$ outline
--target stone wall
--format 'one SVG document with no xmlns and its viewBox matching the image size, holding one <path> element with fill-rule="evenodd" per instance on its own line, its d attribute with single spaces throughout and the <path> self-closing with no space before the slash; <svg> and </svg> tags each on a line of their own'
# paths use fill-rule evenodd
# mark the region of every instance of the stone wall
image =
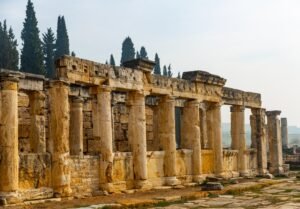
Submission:
<svg viewBox="0 0 300 209">
<path fill-rule="evenodd" d="M 78 196 L 89 196 L 99 190 L 99 156 L 86 156 L 82 157 L 76 156 L 71 156 L 69 160 L 71 179 L 71 187 L 73 195 Z"/>
</svg>

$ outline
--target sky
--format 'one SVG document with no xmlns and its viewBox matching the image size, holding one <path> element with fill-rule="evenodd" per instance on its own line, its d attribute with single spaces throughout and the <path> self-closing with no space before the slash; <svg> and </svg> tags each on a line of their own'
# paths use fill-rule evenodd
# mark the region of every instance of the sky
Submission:
<svg viewBox="0 0 300 209">
<path fill-rule="evenodd" d="M 300 6 L 300 0 L 166 0 L 84 0 L 33 0 L 40 32 L 44 33 L 49 26 L 56 32 L 57 17 L 61 14 L 65 16 L 70 42 L 70 48 L 79 57 L 103 63 L 113 54 L 117 63 L 120 61 L 121 45 L 126 36 L 131 36 L 136 50 L 145 45 L 150 59 L 154 59 L 154 55 L 157 51 L 163 65 L 171 64 L 174 73 L 193 70 L 204 70 L 221 76 L 227 79 L 226 86 L 252 92 L 262 93 L 263 106 L 268 110 L 282 110 L 281 117 L 287 117 L 289 125 L 295 125 L 300 126 Z M 0 21 L 7 20 L 7 24 L 12 26 L 19 43 L 19 47 L 23 47 L 20 36 L 23 25 L 27 0 L 0 0 Z M 229 107 L 223 107 L 224 122 L 229 122 Z M 251 113 L 248 109 L 247 116 Z"/>
</svg>

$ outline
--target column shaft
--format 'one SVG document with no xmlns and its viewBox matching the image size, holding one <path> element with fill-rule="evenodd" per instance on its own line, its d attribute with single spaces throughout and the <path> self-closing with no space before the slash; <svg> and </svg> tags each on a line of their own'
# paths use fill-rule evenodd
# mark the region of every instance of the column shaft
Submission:
<svg viewBox="0 0 300 209">
<path fill-rule="evenodd" d="M 159 116 L 158 114 L 159 120 L 158 119 L 159 125 L 159 137 L 160 143 L 162 147 L 165 152 L 164 161 L 164 174 L 166 178 L 166 184 L 169 185 L 173 185 L 178 183 L 176 177 L 176 149 L 175 126 L 175 99 L 169 96 L 163 96 L 165 97 L 161 97 L 161 101 L 159 103 Z"/>
<path fill-rule="evenodd" d="M 72 99 L 70 114 L 70 154 L 73 155 L 78 155 L 83 156 L 83 99 L 79 97 L 76 97 Z"/>
<path fill-rule="evenodd" d="M 135 184 L 136 188 L 143 188 L 148 178 L 147 165 L 147 153 L 146 130 L 146 126 L 145 103 L 145 97 L 143 93 L 135 91 L 133 92 L 129 92 L 128 103 L 130 110 L 129 115 L 128 134 L 129 142 L 131 145 L 133 157 L 133 168 L 134 172 Z"/>
<path fill-rule="evenodd" d="M 97 121 L 99 122 L 99 132 L 98 134 L 100 138 L 100 151 L 101 155 L 100 168 L 100 183 L 101 187 L 109 191 L 113 189 L 111 184 L 113 180 L 112 179 L 113 173 L 112 175 L 113 165 L 113 149 L 112 120 L 111 89 L 103 88 L 98 91 L 97 97 L 97 105 L 98 117 Z"/>
<path fill-rule="evenodd" d="M 279 116 L 281 112 L 279 111 L 267 111 L 266 114 L 267 114 L 268 122 L 268 136 L 269 142 L 270 162 L 270 172 L 275 175 L 279 175 L 283 173 L 283 169 L 282 164 L 283 164 L 282 153 L 282 145 L 281 132 L 280 121 Z"/>
<path fill-rule="evenodd" d="M 19 167 L 18 144 L 18 78 L 4 78 L 1 82 L 1 100 L 0 137 L 0 192 L 13 192 L 18 190 L 19 176 Z"/>
<path fill-rule="evenodd" d="M 231 109 L 231 127 L 232 145 L 232 149 L 237 150 L 239 151 L 238 156 L 238 169 L 240 173 L 241 176 L 245 176 L 249 174 L 249 172 L 247 168 L 247 164 L 246 160 L 247 160 L 245 153 L 246 149 L 246 141 L 245 126 L 244 107 L 240 106 L 232 106 Z"/>
<path fill-rule="evenodd" d="M 200 122 L 199 115 L 200 117 L 199 108 L 199 102 L 197 101 L 187 101 L 184 108 L 183 109 L 183 120 L 182 122 L 184 131 L 182 133 L 183 138 L 182 140 L 182 144 L 184 148 L 191 149 L 193 150 L 192 159 L 192 163 L 193 181 L 198 182 L 202 180 L 201 176 L 202 172 L 201 156 L 200 127 Z"/>
<path fill-rule="evenodd" d="M 288 148 L 288 127 L 287 118 L 281 118 L 281 128 L 282 140 L 283 148 Z"/>
<path fill-rule="evenodd" d="M 50 109 L 50 137 L 53 144 L 52 153 L 52 185 L 56 196 L 69 196 L 71 192 L 70 183 L 70 170 L 68 160 L 70 152 L 69 151 L 69 114 L 70 114 L 68 93 L 69 89 L 68 85 L 62 81 L 52 81 L 49 91 Z"/>
<path fill-rule="evenodd" d="M 207 108 L 205 103 L 201 103 L 203 104 L 200 104 L 200 121 L 201 143 L 201 148 L 204 149 L 208 148 L 208 144 L 207 129 L 207 119 L 206 110 Z"/>
<path fill-rule="evenodd" d="M 214 159 L 214 170 L 216 175 L 218 176 L 222 176 L 223 174 L 223 151 L 222 140 L 221 119 L 221 105 L 219 104 L 211 104 L 207 112 L 208 122 L 209 146 L 212 147 L 213 151 Z"/>
<path fill-rule="evenodd" d="M 44 111 L 45 105 L 45 95 L 43 92 L 35 91 L 30 94 L 30 104 L 31 110 L 30 108 L 31 116 L 31 122 L 30 139 L 30 143 L 31 151 L 34 153 L 45 153 L 46 151 L 46 145 L 45 120 L 45 115 Z"/>
<path fill-rule="evenodd" d="M 251 128 L 252 144 L 256 145 L 257 153 L 257 160 L 258 174 L 263 176 L 264 175 L 268 173 L 267 168 L 267 141 L 266 136 L 265 115 L 265 110 L 263 109 L 251 109 L 252 113 L 251 118 Z"/>
</svg>

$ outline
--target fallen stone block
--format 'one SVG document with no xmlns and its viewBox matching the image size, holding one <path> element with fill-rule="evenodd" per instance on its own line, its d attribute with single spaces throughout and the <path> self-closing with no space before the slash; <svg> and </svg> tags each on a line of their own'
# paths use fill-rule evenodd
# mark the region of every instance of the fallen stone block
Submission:
<svg viewBox="0 0 300 209">
<path fill-rule="evenodd" d="M 201 190 L 206 191 L 221 190 L 224 188 L 222 184 L 218 182 L 208 182 L 200 187 L 203 189 Z"/>
</svg>

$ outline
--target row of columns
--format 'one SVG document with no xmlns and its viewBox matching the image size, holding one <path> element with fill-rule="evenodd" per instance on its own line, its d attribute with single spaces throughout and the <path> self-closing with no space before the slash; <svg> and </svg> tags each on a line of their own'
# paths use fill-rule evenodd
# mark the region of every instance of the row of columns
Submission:
<svg viewBox="0 0 300 209">
<path fill-rule="evenodd" d="M 52 155 L 52 185 L 56 195 L 67 196 L 71 194 L 70 183 L 70 174 L 68 159 L 70 154 L 82 155 L 83 147 L 83 130 L 82 126 L 83 118 L 83 100 L 79 98 L 73 98 L 69 106 L 69 85 L 62 81 L 52 81 L 49 90 L 50 126 L 49 150 Z M 223 172 L 223 155 L 221 123 L 221 104 L 216 103 L 205 106 L 197 100 L 187 101 L 183 109 L 183 147 L 193 150 L 192 161 L 193 180 L 198 182 L 201 178 L 201 141 L 203 147 L 212 149 L 214 154 L 214 174 L 222 176 Z M 0 177 L 0 191 L 12 192 L 18 189 L 18 85 L 18 80 L 14 77 L 9 77 L 1 80 L 0 124 Z M 145 94 L 141 91 L 131 91 L 128 98 L 129 116 L 128 136 L 133 156 L 133 169 L 136 188 L 143 188 L 147 185 L 147 160 L 145 104 Z M 112 185 L 112 166 L 114 157 L 112 148 L 113 138 L 111 106 L 111 89 L 99 87 L 97 91 L 98 108 L 96 113 L 97 117 L 97 135 L 100 139 L 101 146 L 100 181 L 101 187 L 109 189 Z M 159 103 L 158 120 L 158 135 L 160 143 L 165 153 L 164 170 L 167 185 L 173 185 L 178 183 L 176 176 L 176 151 L 175 128 L 175 98 L 168 96 L 162 96 Z M 252 142 L 258 152 L 258 168 L 261 173 L 267 173 L 265 116 L 265 111 L 261 109 L 252 109 L 251 124 L 252 128 L 255 132 L 252 137 Z M 244 107 L 232 107 L 232 148 L 239 150 L 238 167 L 241 175 L 246 175 L 245 142 L 244 113 Z M 282 173 L 282 162 L 280 126 L 278 116 L 280 112 L 267 112 L 268 120 L 268 129 L 271 169 L 275 172 Z M 32 94 L 36 101 L 32 106 L 33 122 L 43 121 L 42 114 L 45 96 L 41 94 Z M 35 140 L 32 146 L 36 152 L 45 152 L 45 130 L 32 126 L 38 136 L 32 136 Z"/>
</svg>

